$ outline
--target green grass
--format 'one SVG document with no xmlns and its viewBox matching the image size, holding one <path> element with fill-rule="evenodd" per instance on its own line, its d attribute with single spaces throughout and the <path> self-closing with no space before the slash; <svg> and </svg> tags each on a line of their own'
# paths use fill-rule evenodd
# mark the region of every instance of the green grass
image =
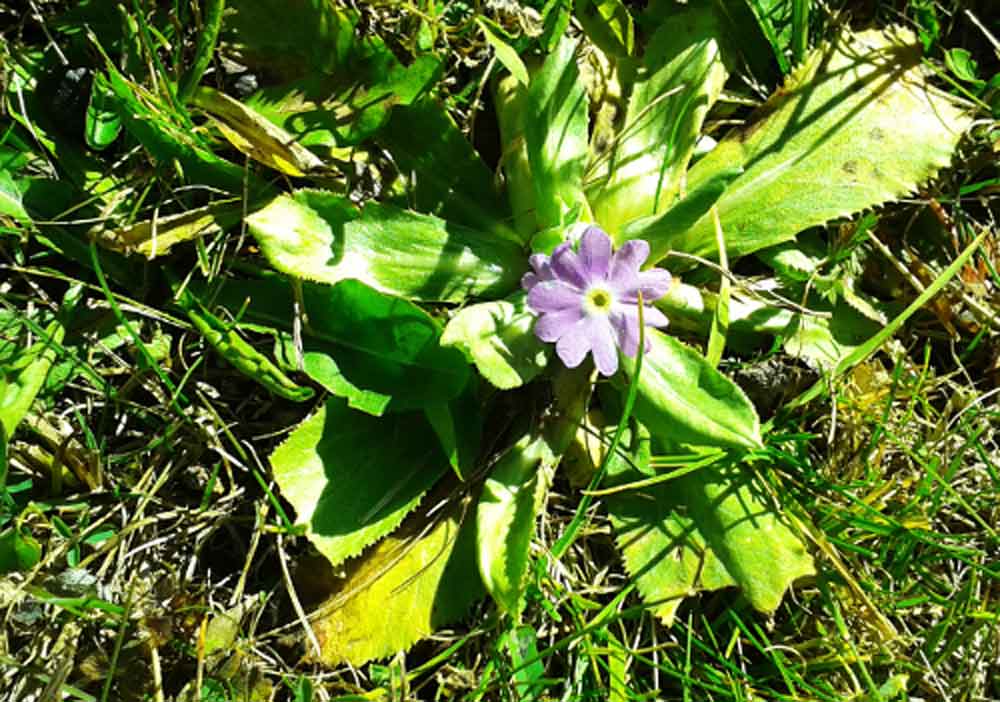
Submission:
<svg viewBox="0 0 1000 702">
<path fill-rule="evenodd" d="M 312 661 L 301 615 L 317 597 L 317 556 L 298 531 L 270 476 L 267 456 L 311 408 L 276 397 L 222 360 L 174 304 L 154 262 L 88 243 L 110 188 L 128 200 L 132 211 L 112 229 L 207 201 L 200 189 L 178 190 L 178 170 L 155 166 L 140 147 L 93 153 L 58 125 L 17 124 L 8 112 L 18 109 L 16 58 L 30 59 L 53 42 L 70 55 L 89 55 L 85 34 L 55 21 L 73 2 L 39 3 L 41 22 L 2 8 L 7 113 L 0 115 L 0 167 L 30 176 L 61 175 L 31 200 L 48 207 L 37 232 L 0 215 L 0 377 L 10 384 L 19 376 L 13 351 L 43 341 L 69 283 L 82 285 L 82 296 L 34 406 L 7 446 L 7 471 L 0 483 L 0 530 L 14 526 L 41 546 L 40 561 L 0 577 L 0 700 L 309 700 L 350 699 L 795 701 L 1000 700 L 1000 336 L 997 140 L 1000 126 L 984 116 L 952 168 L 926 192 L 880 211 L 876 231 L 895 261 L 868 250 L 858 284 L 905 307 L 958 256 L 960 246 L 986 231 L 982 249 L 929 303 L 917 305 L 888 342 L 830 386 L 823 380 L 808 402 L 777 413 L 760 478 L 766 493 L 784 508 L 816 560 L 817 577 L 799 583 L 773 615 L 761 615 L 731 589 L 688 599 L 669 628 L 653 618 L 630 584 L 599 497 L 577 521 L 581 486 L 558 480 L 533 543 L 527 610 L 516 624 L 483 600 L 463 620 L 394 658 L 362 667 L 328 669 Z M 827 4 L 793 0 L 782 14 L 767 14 L 774 74 L 747 80 L 777 82 L 812 46 L 844 25 L 906 23 L 920 31 L 941 86 L 991 107 L 997 94 L 949 72 L 945 51 L 967 49 L 984 84 L 1000 72 L 1000 22 L 989 2 L 850 2 Z M 361 3 L 362 23 L 401 56 L 436 34 L 452 115 L 490 154 L 489 114 L 476 108 L 489 58 L 481 32 L 445 13 L 428 20 L 428 3 Z M 121 33 L 135 81 L 149 87 L 152 75 L 177 77 L 207 45 L 194 27 L 188 2 L 163 2 Z M 180 245 L 171 263 L 173 273 L 212 279 L 261 264 L 239 228 Z M 356 194 L 380 191 L 384 156 L 350 154 L 342 175 Z M 484 4 L 481 12 L 520 37 L 517 3 Z M 747 117 L 753 89 L 712 117 L 722 126 Z M 177 159 L 185 169 L 228 177 L 195 151 Z M 276 333 L 260 328 L 247 336 L 257 350 L 273 356 Z M 778 353 L 778 382 L 790 385 L 800 366 Z M 179 104 L 160 105 L 176 128 L 191 120 Z M 757 363 L 757 359 L 728 356 L 721 365 L 727 373 Z M 948 218 L 945 227 L 927 205 L 934 198 Z M 55 152 L 42 148 L 40 131 L 54 136 Z"/>
</svg>

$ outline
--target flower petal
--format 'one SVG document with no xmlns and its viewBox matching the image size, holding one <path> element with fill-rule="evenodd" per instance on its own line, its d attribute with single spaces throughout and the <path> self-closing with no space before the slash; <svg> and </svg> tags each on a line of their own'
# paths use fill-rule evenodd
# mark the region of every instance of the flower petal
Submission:
<svg viewBox="0 0 1000 702">
<path fill-rule="evenodd" d="M 567 244 L 562 244 L 553 253 L 551 260 L 552 269 L 557 279 L 574 286 L 582 291 L 589 285 L 590 278 L 586 269 L 576 252 Z"/>
<path fill-rule="evenodd" d="M 634 277 L 638 273 L 641 266 L 649 256 L 650 248 L 646 241 L 640 239 L 626 241 L 615 253 L 611 263 L 607 278 L 608 282 L 617 288 L 624 290 L 630 286 Z"/>
<path fill-rule="evenodd" d="M 529 291 L 528 298 L 528 305 L 534 310 L 541 313 L 552 312 L 572 308 L 582 309 L 582 296 L 579 291 L 559 280 L 540 282 Z"/>
<path fill-rule="evenodd" d="M 617 340 L 618 345 L 626 356 L 634 357 L 638 349 L 639 335 L 639 329 L 638 306 L 619 304 L 611 316 L 611 320 Z M 668 318 L 657 308 L 650 306 L 644 306 L 643 313 L 643 320 L 646 326 L 655 327 L 666 327 L 669 323 Z M 645 347 L 648 351 L 650 342 L 647 335 Z"/>
<path fill-rule="evenodd" d="M 569 308 L 544 314 L 537 320 L 534 330 L 537 337 L 544 342 L 550 343 L 558 341 L 569 329 L 583 318 L 583 311 L 578 308 Z"/>
<path fill-rule="evenodd" d="M 639 334 L 637 307 L 621 305 L 611 316 L 611 321 L 619 347 L 626 356 L 631 357 L 635 356 L 638 348 Z"/>
<path fill-rule="evenodd" d="M 604 279 L 607 275 L 612 258 L 612 245 L 609 237 L 601 228 L 594 226 L 590 226 L 582 233 L 579 251 L 579 258 L 590 276 L 590 280 L 599 279 Z"/>
<path fill-rule="evenodd" d="M 629 285 L 617 288 L 618 300 L 629 303 L 638 303 L 638 293 L 641 289 L 644 302 L 651 302 L 664 296 L 669 290 L 672 278 L 668 271 L 657 268 L 653 268 L 648 270 L 639 272 L 631 278 Z"/>
<path fill-rule="evenodd" d="M 565 331 L 558 341 L 556 347 L 557 354 L 567 367 L 574 368 L 580 365 L 591 348 L 591 326 L 594 318 L 588 317 L 583 317 L 571 327 Z"/>
<path fill-rule="evenodd" d="M 593 322 L 591 326 L 591 346 L 595 364 L 599 372 L 606 377 L 613 375 L 618 370 L 618 354 L 614 331 L 608 317 L 593 317 Z"/>
</svg>

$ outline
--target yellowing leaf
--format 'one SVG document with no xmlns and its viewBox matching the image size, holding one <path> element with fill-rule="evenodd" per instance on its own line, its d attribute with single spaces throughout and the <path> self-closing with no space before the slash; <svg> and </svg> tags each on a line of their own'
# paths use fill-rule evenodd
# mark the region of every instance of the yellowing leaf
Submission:
<svg viewBox="0 0 1000 702">
<path fill-rule="evenodd" d="M 325 164 L 321 159 L 296 141 L 294 137 L 259 114 L 228 95 L 206 87 L 200 87 L 194 94 L 192 102 L 210 115 L 223 135 L 234 147 L 251 158 L 271 168 L 288 175 L 298 177 L 325 169 Z"/>
<path fill-rule="evenodd" d="M 396 533 L 382 541 L 351 566 L 346 577 L 337 584 L 336 591 L 313 613 L 313 629 L 321 646 L 321 660 L 330 666 L 347 662 L 357 665 L 404 650 L 442 626 L 462 616 L 471 604 L 484 594 L 475 563 L 475 533 L 470 506 L 465 502 L 454 505 L 430 519 L 423 515 L 414 516 Z"/>
<path fill-rule="evenodd" d="M 140 253 L 150 259 L 165 255 L 177 244 L 217 233 L 239 221 L 244 206 L 236 199 L 228 199 L 185 212 L 168 215 L 138 222 L 122 229 L 110 231 L 99 231 L 96 235 L 102 246 L 115 251 Z"/>
</svg>

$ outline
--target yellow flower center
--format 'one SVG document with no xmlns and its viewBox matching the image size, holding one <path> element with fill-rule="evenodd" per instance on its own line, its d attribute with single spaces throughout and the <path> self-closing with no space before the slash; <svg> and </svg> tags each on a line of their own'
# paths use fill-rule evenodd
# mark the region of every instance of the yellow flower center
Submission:
<svg viewBox="0 0 1000 702">
<path fill-rule="evenodd" d="M 601 314 L 606 315 L 610 313 L 613 301 L 611 293 L 606 289 L 595 287 L 586 292 L 584 300 L 584 308 L 588 315 Z"/>
</svg>

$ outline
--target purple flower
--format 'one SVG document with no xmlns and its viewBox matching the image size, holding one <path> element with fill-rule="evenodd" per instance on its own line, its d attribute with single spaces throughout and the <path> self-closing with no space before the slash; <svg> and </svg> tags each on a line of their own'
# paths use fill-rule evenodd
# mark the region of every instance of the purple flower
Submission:
<svg viewBox="0 0 1000 702">
<path fill-rule="evenodd" d="M 533 271 L 524 275 L 522 285 L 528 292 L 528 306 L 540 316 L 535 325 L 535 333 L 543 341 L 556 343 L 557 354 L 568 368 L 578 367 L 590 351 L 593 355 L 595 363 L 601 375 L 612 376 L 618 369 L 618 347 L 630 358 L 637 354 L 639 337 L 638 298 L 640 290 L 645 304 L 666 295 L 672 278 L 667 271 L 657 268 L 639 271 L 649 254 L 649 245 L 643 240 L 626 241 L 614 254 L 609 236 L 597 226 L 589 226 L 581 235 L 578 253 L 569 241 L 560 244 L 550 257 L 542 254 L 533 255 L 530 260 Z M 646 325 L 661 327 L 668 325 L 668 319 L 656 308 L 644 304 L 643 317 Z"/>
</svg>

